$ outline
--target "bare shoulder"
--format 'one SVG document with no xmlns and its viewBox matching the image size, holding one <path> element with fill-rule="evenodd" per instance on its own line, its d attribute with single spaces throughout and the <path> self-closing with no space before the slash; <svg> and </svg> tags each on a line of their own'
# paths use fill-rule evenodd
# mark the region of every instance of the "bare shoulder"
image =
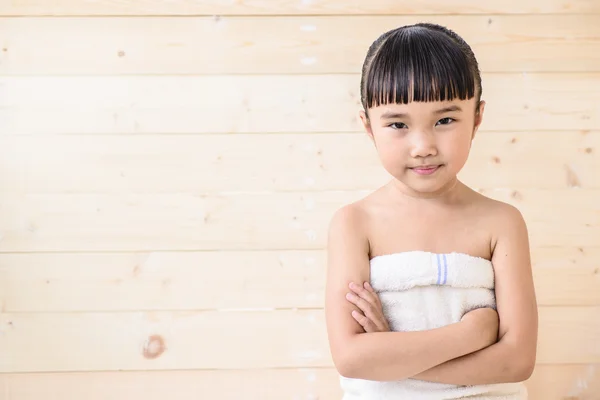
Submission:
<svg viewBox="0 0 600 400">
<path fill-rule="evenodd" d="M 492 252 L 497 246 L 498 242 L 509 240 L 512 242 L 520 242 L 525 246 L 529 246 L 528 239 L 528 235 L 527 224 L 523 215 L 518 208 L 511 204 L 498 200 L 486 198 L 489 204 L 491 223 L 493 228 L 492 235 Z"/>
<path fill-rule="evenodd" d="M 333 214 L 329 223 L 329 234 L 333 234 L 336 235 L 345 233 L 356 233 L 356 229 L 364 225 L 365 217 L 365 211 L 361 201 L 346 204 L 337 209 Z"/>
<path fill-rule="evenodd" d="M 367 219 L 367 214 L 365 210 L 363 201 L 358 201 L 353 203 L 347 204 L 341 207 L 334 212 L 329 223 L 328 232 L 327 248 L 329 261 L 328 265 L 329 270 L 345 264 L 333 261 L 342 258 L 350 258 L 369 254 L 369 241 L 366 233 Z"/>
<path fill-rule="evenodd" d="M 366 228 L 368 224 L 369 215 L 367 206 L 370 200 L 370 196 L 365 198 L 343 205 L 334 212 L 329 222 L 328 233 L 328 245 L 330 248 L 338 244 L 336 240 L 342 239 L 347 243 L 351 242 L 355 245 L 359 245 L 360 248 L 368 251 L 368 241 Z"/>
<path fill-rule="evenodd" d="M 526 221 L 521 211 L 516 206 L 484 195 L 479 193 L 475 192 L 474 196 L 478 209 L 480 215 L 486 219 L 486 223 L 490 228 L 491 232 L 491 243 L 492 253 L 496 246 L 497 242 L 504 237 L 509 236 L 518 240 L 527 239 L 528 233 Z"/>
</svg>

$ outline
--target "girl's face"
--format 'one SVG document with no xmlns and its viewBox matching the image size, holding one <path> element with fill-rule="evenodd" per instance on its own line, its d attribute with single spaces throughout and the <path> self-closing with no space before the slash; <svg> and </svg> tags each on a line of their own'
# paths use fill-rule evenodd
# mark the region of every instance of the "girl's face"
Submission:
<svg viewBox="0 0 600 400">
<path fill-rule="evenodd" d="M 374 143 L 384 168 L 412 195 L 425 195 L 429 196 L 443 193 L 445 189 L 454 186 L 457 175 L 466 163 L 473 138 L 482 120 L 484 101 L 477 107 L 475 98 L 468 100 L 461 100 L 429 102 L 413 102 L 406 104 L 388 104 L 369 109 L 368 116 L 361 111 L 361 118 L 367 132 Z"/>
</svg>

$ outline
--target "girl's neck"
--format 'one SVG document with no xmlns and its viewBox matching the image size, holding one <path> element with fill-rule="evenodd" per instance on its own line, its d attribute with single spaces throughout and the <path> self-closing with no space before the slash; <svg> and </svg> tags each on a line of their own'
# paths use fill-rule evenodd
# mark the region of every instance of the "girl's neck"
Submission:
<svg viewBox="0 0 600 400">
<path fill-rule="evenodd" d="M 464 184 L 456 177 L 439 190 L 435 192 L 419 192 L 412 189 L 401 182 L 394 179 L 388 184 L 389 190 L 389 194 L 399 201 L 405 201 L 426 200 L 430 202 L 443 204 L 454 203 L 464 194 Z"/>
</svg>

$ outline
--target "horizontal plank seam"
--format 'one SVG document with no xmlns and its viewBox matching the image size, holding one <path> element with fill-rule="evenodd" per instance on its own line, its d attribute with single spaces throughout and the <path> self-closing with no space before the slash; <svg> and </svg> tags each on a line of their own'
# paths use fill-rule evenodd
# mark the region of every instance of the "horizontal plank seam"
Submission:
<svg viewBox="0 0 600 400">
<path fill-rule="evenodd" d="M 8 133 L 4 132 L 0 133 L 0 138 L 5 137 L 44 137 L 49 138 L 53 137 L 76 136 L 121 137 L 134 137 L 138 136 L 142 137 L 183 136 L 219 137 L 226 136 L 256 136 L 265 135 L 290 136 L 316 136 L 363 135 L 366 133 L 360 130 L 352 131 L 344 130 L 346 131 L 316 131 L 294 132 L 287 131 L 247 132 L 155 132 L 141 133 L 129 132 L 118 133 L 110 132 L 104 133 L 100 132 L 90 133 Z M 582 131 L 585 131 L 585 135 L 591 135 L 600 134 L 600 129 L 551 129 L 507 130 L 487 130 L 482 128 L 478 132 L 488 134 L 512 134 L 516 133 L 526 135 L 532 133 L 560 133 L 576 135 L 580 135 Z M 22 110 L 27 110 L 27 107 L 13 107 L 11 108 Z"/>
<path fill-rule="evenodd" d="M 159 314 L 178 313 L 185 314 L 192 313 L 215 314 L 220 313 L 224 314 L 229 313 L 245 314 L 258 313 L 302 312 L 315 311 L 321 312 L 325 310 L 324 307 L 266 307 L 248 308 L 236 307 L 185 309 L 123 309 L 91 310 L 61 311 L 19 311 L 13 312 L 6 310 L 0 311 L 0 315 L 10 315 L 14 316 L 21 315 L 76 315 L 115 314 Z M 537 309 L 554 309 L 558 308 L 579 309 L 598 309 L 600 312 L 600 305 L 589 305 L 554 304 L 550 305 L 539 305 Z"/>
<path fill-rule="evenodd" d="M 134 250 L 62 250 L 50 251 L 46 250 L 34 251 L 0 251 L 0 256 L 5 255 L 27 255 L 60 254 L 64 255 L 75 254 L 135 254 L 162 253 L 271 253 L 294 252 L 322 252 L 326 251 L 326 246 L 320 247 L 303 248 L 299 247 L 289 248 L 245 248 L 205 249 L 166 249 Z M 584 246 L 580 247 L 555 245 L 538 246 L 534 249 L 583 249 L 582 254 L 585 254 L 585 249 L 600 249 L 600 245 L 596 246 Z"/>
<path fill-rule="evenodd" d="M 359 74 L 339 71 L 321 72 L 274 73 L 264 72 L 255 72 L 257 73 L 244 72 L 236 73 L 230 72 L 226 74 L 220 73 L 182 73 L 150 73 L 137 71 L 137 72 L 107 74 L 66 72 L 61 74 L 25 73 L 10 73 L 2 72 L 1 78 L 14 77 L 59 77 L 63 78 L 68 77 L 158 77 L 188 77 L 192 76 L 205 77 L 234 76 L 269 77 L 278 76 L 276 77 L 319 76 L 326 76 L 335 75 L 340 76 L 344 75 L 353 76 Z M 482 74 L 490 74 L 521 75 L 524 73 L 530 75 L 540 75 L 544 74 L 563 75 L 594 75 L 600 73 L 600 66 L 592 69 L 588 68 L 577 70 L 538 70 L 532 69 L 518 72 L 509 70 L 481 69 Z M 483 83 L 485 91 L 485 78 Z"/>
<path fill-rule="evenodd" d="M 86 374 L 90 373 L 107 374 L 112 374 L 117 373 L 121 374 L 130 373 L 140 373 L 199 372 L 251 372 L 279 370 L 300 371 L 322 370 L 335 371 L 335 367 L 331 364 L 326 366 L 287 366 L 266 368 L 262 367 L 241 369 L 217 368 L 190 368 L 162 369 L 117 369 L 113 370 L 97 369 L 67 370 L 54 370 L 50 371 L 44 370 L 20 371 L 6 371 L 0 372 L 0 382 L 3 376 L 18 375 L 38 375 L 42 374 L 47 375 L 51 374 L 55 375 L 60 374 Z M 600 363 L 552 363 L 538 362 L 535 366 L 595 366 L 600 367 Z"/>
<path fill-rule="evenodd" d="M 315 366 L 313 367 L 276 367 L 266 368 L 262 367 L 242 369 L 191 369 L 150 369 L 106 370 L 78 370 L 26 372 L 5 372 L 0 375 L 0 380 L 4 377 L 34 375 L 51 375 L 74 374 L 85 374 L 89 373 L 108 374 L 132 374 L 143 373 L 154 374 L 163 373 L 192 372 L 255 372 L 279 370 L 302 371 L 322 370 L 331 371 L 335 371 L 335 367 L 331 366 Z M 600 363 L 596 364 L 592 363 L 552 363 L 550 364 L 538 364 L 536 365 L 563 367 L 595 366 L 600 368 Z"/>
<path fill-rule="evenodd" d="M 230 76 L 241 77 L 266 77 L 283 78 L 291 76 L 297 77 L 300 76 L 330 76 L 353 77 L 360 80 L 360 71 L 356 72 L 332 72 L 310 73 L 303 72 L 293 73 L 234 73 L 148 73 L 140 74 L 136 72 L 128 73 L 116 73 L 112 74 L 102 73 L 69 73 L 59 74 L 55 73 L 47 74 L 16 74 L 2 73 L 0 76 L 0 82 L 5 79 L 13 77 L 24 78 L 107 78 L 118 78 L 143 79 L 149 77 L 171 78 L 184 77 L 198 77 L 215 76 L 226 77 Z M 482 71 L 483 74 L 513 76 L 521 76 L 525 73 L 530 76 L 535 75 L 597 75 L 600 79 L 600 71 L 591 70 L 573 71 L 566 71 L 562 70 L 554 71 L 515 71 L 508 70 L 506 71 Z M 485 92 L 485 77 L 483 77 L 484 90 Z"/>
<path fill-rule="evenodd" d="M 70 14 L 57 13 L 55 14 L 47 13 L 11 14 L 0 14 L 0 18 L 15 19 L 24 19 L 28 18 L 35 19 L 66 19 L 85 18 L 94 19 L 117 18 L 214 18 L 215 16 L 233 18 L 255 18 L 259 17 L 264 18 L 277 18 L 282 17 L 287 18 L 306 17 L 304 18 L 319 17 L 345 17 L 349 18 L 376 17 L 384 18 L 389 17 L 445 17 L 483 17 L 487 16 L 500 17 L 523 17 L 542 16 L 546 17 L 579 16 L 587 16 L 600 15 L 600 12 L 593 13 L 577 12 L 572 13 L 568 12 L 506 13 L 477 13 L 473 12 L 465 13 L 402 13 L 383 12 L 379 13 L 266 13 L 208 13 L 166 14 Z"/>
<path fill-rule="evenodd" d="M 4 375 L 5 376 L 33 375 L 34 374 L 54 375 L 67 374 L 76 374 L 99 373 L 103 374 L 126 373 L 141 373 L 184 372 L 192 372 L 196 371 L 207 372 L 233 372 L 264 371 L 266 372 L 276 370 L 311 371 L 309 370 L 332 370 L 335 368 L 331 366 L 315 366 L 313 367 L 279 367 L 263 368 L 265 367 L 249 368 L 215 369 L 215 368 L 198 369 L 194 368 L 188 369 L 184 368 L 176 369 L 139 369 L 117 370 L 71 370 L 28 372 L 6 372 L 0 373 L 0 381 Z M 588 365 L 586 364 L 560 364 L 563 365 Z"/>
</svg>

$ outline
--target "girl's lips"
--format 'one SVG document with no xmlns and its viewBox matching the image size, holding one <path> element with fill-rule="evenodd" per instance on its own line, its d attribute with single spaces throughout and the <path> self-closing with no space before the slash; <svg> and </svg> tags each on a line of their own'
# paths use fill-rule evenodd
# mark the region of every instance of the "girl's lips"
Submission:
<svg viewBox="0 0 600 400">
<path fill-rule="evenodd" d="M 412 168 L 412 170 L 416 173 L 420 175 L 430 175 L 437 171 L 440 167 L 439 165 L 435 166 L 425 166 Z"/>
</svg>

